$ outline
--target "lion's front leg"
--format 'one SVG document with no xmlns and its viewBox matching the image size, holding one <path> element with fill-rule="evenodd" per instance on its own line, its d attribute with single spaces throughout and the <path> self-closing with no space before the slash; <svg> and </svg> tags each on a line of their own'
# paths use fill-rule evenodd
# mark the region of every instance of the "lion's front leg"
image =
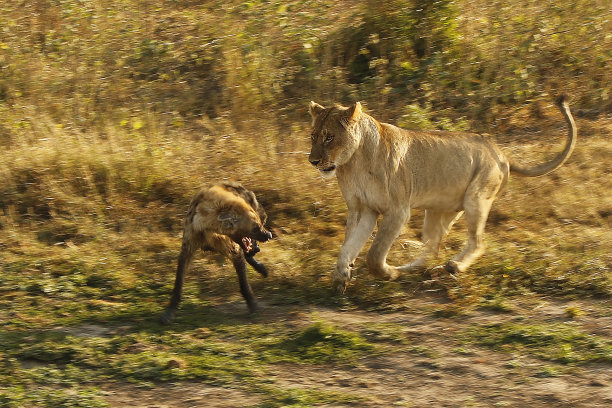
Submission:
<svg viewBox="0 0 612 408">
<path fill-rule="evenodd" d="M 390 266 L 386 262 L 386 258 L 392 244 L 399 234 L 403 226 L 409 218 L 409 211 L 401 212 L 386 214 L 384 215 L 379 227 L 375 238 L 367 256 L 367 263 L 370 273 L 384 280 L 392 280 L 396 279 L 399 273 L 398 268 Z"/>
<path fill-rule="evenodd" d="M 369 209 L 361 209 L 361 211 L 353 210 L 349 210 L 349 215 L 347 221 L 347 229 L 344 242 L 340 250 L 335 270 L 332 276 L 333 288 L 343 294 L 351 278 L 350 269 L 356 258 L 370 236 L 376 224 L 377 214 Z"/>
</svg>

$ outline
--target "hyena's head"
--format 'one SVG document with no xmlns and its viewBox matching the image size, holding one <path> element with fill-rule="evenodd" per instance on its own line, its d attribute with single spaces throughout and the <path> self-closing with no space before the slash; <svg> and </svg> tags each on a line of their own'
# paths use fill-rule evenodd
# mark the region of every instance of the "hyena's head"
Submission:
<svg viewBox="0 0 612 408">
<path fill-rule="evenodd" d="M 221 186 L 224 190 L 241 198 L 256 211 L 260 218 L 262 224 L 265 225 L 267 220 L 267 215 L 262 205 L 258 201 L 255 194 L 251 191 L 242 186 L 240 183 L 228 181 L 221 183 Z"/>
<path fill-rule="evenodd" d="M 233 194 L 233 199 L 225 201 L 217 210 L 217 218 L 220 223 L 220 232 L 225 235 L 229 236 L 232 240 L 240 245 L 247 255 L 253 255 L 260 250 L 257 245 L 257 241 L 265 242 L 271 239 L 272 235 L 264 226 L 266 219 L 266 214 L 256 200 L 254 194 L 247 190 L 252 196 L 255 205 L 252 205 L 240 195 Z"/>
<path fill-rule="evenodd" d="M 317 168 L 324 178 L 331 178 L 335 173 L 336 168 L 348 162 L 359 145 L 359 137 L 355 126 L 362 114 L 361 104 L 358 102 L 349 108 L 338 106 L 326 108 L 316 103 L 310 101 L 309 112 L 312 117 L 312 123 L 313 129 L 311 135 L 312 148 L 309 157 L 310 163 Z"/>
</svg>

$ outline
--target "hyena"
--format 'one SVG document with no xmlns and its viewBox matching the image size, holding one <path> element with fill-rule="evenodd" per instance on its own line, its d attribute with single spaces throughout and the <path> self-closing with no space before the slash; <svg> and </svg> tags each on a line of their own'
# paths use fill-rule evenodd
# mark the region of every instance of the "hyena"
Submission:
<svg viewBox="0 0 612 408">
<path fill-rule="evenodd" d="M 265 278 L 268 274 L 267 268 L 253 257 L 260 251 L 258 241 L 266 242 L 272 238 L 272 234 L 263 227 L 268 217 L 253 192 L 236 183 L 226 182 L 202 189 L 191 201 L 184 224 L 183 238 L 172 296 L 169 304 L 160 320 L 166 324 L 173 320 L 180 301 L 185 273 L 198 249 L 218 252 L 231 260 L 237 272 L 241 293 L 245 300 L 250 312 L 256 312 L 257 304 L 247 278 L 246 266 L 247 262 Z"/>
</svg>

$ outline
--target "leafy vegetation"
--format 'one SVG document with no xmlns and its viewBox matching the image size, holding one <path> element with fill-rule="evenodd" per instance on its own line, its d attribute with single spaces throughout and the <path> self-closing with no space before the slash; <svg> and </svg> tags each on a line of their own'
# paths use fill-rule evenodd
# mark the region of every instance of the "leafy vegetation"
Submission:
<svg viewBox="0 0 612 408">
<path fill-rule="evenodd" d="M 362 2 L 314 0 L 276 1 L 66 0 L 0 3 L 0 403 L 0 407 L 108 407 L 106 390 L 126 380 L 143 388 L 190 381 L 237 389 L 258 397 L 262 407 L 361 403 L 368 398 L 339 391 L 296 387 L 270 375 L 287 365 L 301 370 L 360 365 L 364 359 L 404 352 L 428 360 L 444 354 L 400 324 L 377 321 L 384 313 L 397 312 L 457 324 L 474 310 L 511 318 L 542 299 L 606 302 L 612 293 L 610 144 L 612 103 L 612 29 L 606 0 L 548 2 L 461 0 Z M 513 179 L 489 217 L 488 254 L 452 285 L 429 287 L 426 275 L 405 275 L 395 282 L 382 282 L 368 276 L 360 259 L 347 294 L 338 297 L 330 288 L 330 273 L 344 235 L 345 205 L 334 183 L 320 181 L 307 164 L 309 118 L 305 108 L 311 98 L 325 104 L 362 102 L 375 117 L 407 127 L 491 132 L 508 154 L 524 162 L 541 160 L 556 141 L 561 119 L 549 102 L 560 92 L 569 93 L 579 127 L 579 143 L 570 161 L 556 173 L 540 179 Z M 251 277 L 254 292 L 269 309 L 247 317 L 231 268 L 213 256 L 197 258 L 186 280 L 184 302 L 172 327 L 161 327 L 157 321 L 171 290 L 184 213 L 198 186 L 230 178 L 252 187 L 264 205 L 278 239 L 263 245 L 262 259 L 270 268 L 270 278 Z M 482 325 L 460 335 L 453 347 L 462 351 L 485 347 L 549 361 L 553 365 L 540 369 L 541 376 L 563 375 L 557 364 L 585 367 L 594 362 L 610 363 L 609 340 L 565 323 L 537 322 L 532 325 L 508 323 Z M 417 211 L 393 248 L 388 261 L 399 264 L 410 258 L 423 216 Z M 372 322 L 358 324 L 317 316 L 316 308 L 370 314 Z M 459 251 L 465 232 L 461 221 L 449 235 L 438 263 Z M 562 315 L 577 323 L 598 313 L 585 306 L 569 306 Z M 417 303 L 414 299 L 436 299 L 436 303 Z"/>
</svg>

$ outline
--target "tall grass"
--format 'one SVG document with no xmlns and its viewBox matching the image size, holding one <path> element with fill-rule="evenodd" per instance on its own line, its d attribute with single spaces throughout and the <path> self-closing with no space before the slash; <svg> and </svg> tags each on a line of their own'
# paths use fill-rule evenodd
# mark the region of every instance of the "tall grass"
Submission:
<svg viewBox="0 0 612 408">
<path fill-rule="evenodd" d="M 313 97 L 327 102 L 363 100 L 394 118 L 407 103 L 432 104 L 437 110 L 450 108 L 481 126 L 510 115 L 517 105 L 550 99 L 550 95 L 562 91 L 574 94 L 576 106 L 596 114 L 610 111 L 611 22 L 607 19 L 608 3 L 603 0 L 564 1 L 552 3 L 516 0 L 512 2 L 468 0 L 366 2 L 301 0 L 289 3 L 277 1 L 177 2 L 164 0 L 134 1 L 73 1 L 2 4 L 0 12 L 0 62 L 3 67 L 0 79 L 0 100 L 6 106 L 37 106 L 56 123 L 81 129 L 133 121 L 151 112 L 162 122 L 191 126 L 197 118 L 231 115 L 235 122 L 259 112 L 278 112 L 293 118 L 302 111 L 303 102 Z"/>
<path fill-rule="evenodd" d="M 259 195 L 281 240 L 268 246 L 280 278 L 268 294 L 282 302 L 284 289 L 301 298 L 322 293 L 343 234 L 345 207 L 335 183 L 320 181 L 307 165 L 308 135 L 307 100 L 348 102 L 364 98 L 375 117 L 411 125 L 456 129 L 483 129 L 504 124 L 532 132 L 525 138 L 498 138 L 512 157 L 540 160 L 550 147 L 537 148 L 533 140 L 542 138 L 524 123 L 550 126 L 555 136 L 560 115 L 549 107 L 550 94 L 564 90 L 573 94 L 573 109 L 593 118 L 609 113 L 610 70 L 610 35 L 602 1 L 571 3 L 451 1 L 430 2 L 333 2 L 319 1 L 271 2 L 69 1 L 0 5 L 0 145 L 3 149 L 0 164 L 0 227 L 7 238 L 2 245 L 12 249 L 6 268 L 31 262 L 16 247 L 36 255 L 76 245 L 83 257 L 93 259 L 105 243 L 127 258 L 131 268 L 171 270 L 173 256 L 157 258 L 147 252 L 172 253 L 176 248 L 186 206 L 199 185 L 229 178 L 244 182 Z M 605 295 L 610 293 L 609 256 L 610 182 L 607 177 L 610 127 L 605 118 L 595 122 L 579 119 L 581 141 L 570 163 L 547 179 L 513 181 L 492 212 L 491 249 L 498 257 L 483 258 L 475 274 L 467 274 L 454 297 L 475 302 L 483 296 L 527 291 Z M 404 290 L 419 290 L 423 277 L 416 276 L 399 283 L 375 284 L 358 268 L 359 281 L 348 302 L 375 307 L 400 307 Z M 462 225 L 450 237 L 446 258 L 459 249 Z M 395 263 L 405 262 L 411 255 L 397 245 L 390 254 Z M 507 254 L 507 242 L 517 242 L 518 250 Z M 400 239 L 413 239 L 416 233 L 407 231 Z M 126 267 L 118 254 L 113 266 Z M 289 278 L 299 273 L 306 285 Z M 419 228 L 419 211 L 410 226 Z"/>
</svg>

